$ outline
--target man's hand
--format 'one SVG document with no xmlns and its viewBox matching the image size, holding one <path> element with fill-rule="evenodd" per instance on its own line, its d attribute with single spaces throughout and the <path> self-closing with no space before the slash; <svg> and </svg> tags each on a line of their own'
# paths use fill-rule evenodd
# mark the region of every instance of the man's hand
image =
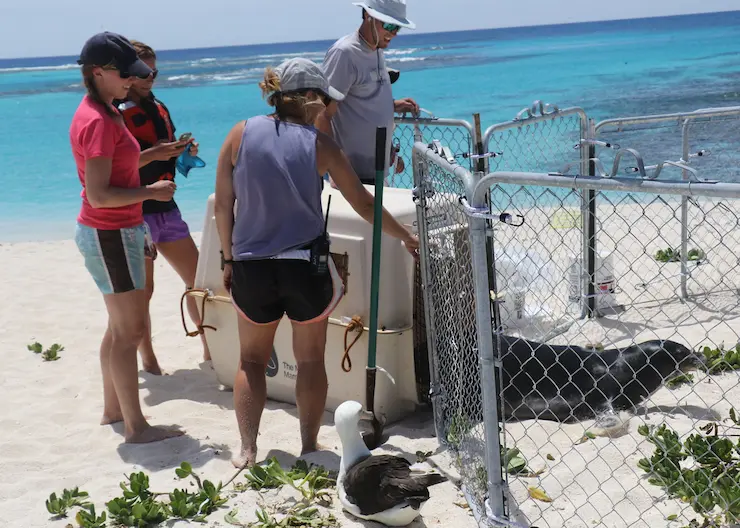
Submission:
<svg viewBox="0 0 740 528">
<path fill-rule="evenodd" d="M 405 113 L 409 112 L 415 115 L 419 115 L 419 107 L 417 103 L 411 98 L 404 98 L 399 100 L 394 101 L 394 111 L 397 113 Z"/>
</svg>

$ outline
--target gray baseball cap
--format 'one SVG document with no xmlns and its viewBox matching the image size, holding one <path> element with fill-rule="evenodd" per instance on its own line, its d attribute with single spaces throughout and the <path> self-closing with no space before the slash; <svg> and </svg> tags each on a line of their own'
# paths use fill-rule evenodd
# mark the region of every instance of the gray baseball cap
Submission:
<svg viewBox="0 0 740 528">
<path fill-rule="evenodd" d="M 314 62 L 304 58 L 293 58 L 285 61 L 276 68 L 276 72 L 280 79 L 280 92 L 288 92 L 304 90 L 314 90 L 322 92 L 333 100 L 338 101 L 344 100 L 345 96 L 330 85 L 321 68 Z"/>
</svg>

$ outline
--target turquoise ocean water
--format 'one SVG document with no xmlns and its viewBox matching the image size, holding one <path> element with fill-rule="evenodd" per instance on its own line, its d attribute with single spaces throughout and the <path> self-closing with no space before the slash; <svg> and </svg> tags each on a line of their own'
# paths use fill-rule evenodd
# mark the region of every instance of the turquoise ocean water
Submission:
<svg viewBox="0 0 740 528">
<path fill-rule="evenodd" d="M 562 107 L 581 106 L 596 120 L 620 116 L 673 112 L 720 106 L 740 105 L 740 11 L 700 15 L 507 29 L 429 34 L 402 33 L 387 52 L 388 65 L 402 70 L 402 77 L 394 86 L 395 97 L 412 97 L 437 116 L 470 120 L 474 112 L 480 112 L 484 127 L 511 119 L 524 107 L 539 99 Z M 79 184 L 68 140 L 68 126 L 83 92 L 75 57 L 0 60 L 0 242 L 72 238 L 79 205 Z M 177 201 L 193 231 L 201 229 L 207 196 L 213 192 L 217 153 L 228 130 L 237 120 L 268 111 L 257 86 L 264 67 L 298 55 L 320 62 L 331 41 L 202 49 L 158 51 L 160 72 L 155 92 L 169 107 L 179 132 L 193 132 L 209 167 L 192 171 L 188 180 L 178 175 Z M 355 29 L 349 27 L 337 30 L 338 37 Z"/>
</svg>

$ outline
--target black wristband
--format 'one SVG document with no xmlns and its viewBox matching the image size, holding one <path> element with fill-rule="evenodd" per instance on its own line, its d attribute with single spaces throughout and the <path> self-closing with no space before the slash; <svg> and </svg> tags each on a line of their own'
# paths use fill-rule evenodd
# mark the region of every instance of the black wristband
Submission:
<svg viewBox="0 0 740 528">
<path fill-rule="evenodd" d="M 221 270 L 225 270 L 224 269 L 225 264 L 233 264 L 233 259 L 225 259 L 224 256 L 223 250 L 220 250 L 221 260 Z"/>
</svg>

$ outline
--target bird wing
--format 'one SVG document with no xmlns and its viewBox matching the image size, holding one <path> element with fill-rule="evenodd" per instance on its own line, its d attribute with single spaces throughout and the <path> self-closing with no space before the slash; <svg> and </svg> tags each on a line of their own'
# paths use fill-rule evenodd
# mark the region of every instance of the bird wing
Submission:
<svg viewBox="0 0 740 528">
<path fill-rule="evenodd" d="M 427 487 L 443 481 L 444 477 L 438 474 L 419 474 L 411 471 L 409 462 L 404 458 L 391 455 L 379 455 L 368 457 L 351 467 L 347 472 L 344 482 L 344 487 L 348 497 L 353 503 L 357 505 L 363 515 L 369 515 L 391 509 L 397 506 L 407 504 L 417 508 L 425 501 L 429 499 L 429 493 Z"/>
</svg>

